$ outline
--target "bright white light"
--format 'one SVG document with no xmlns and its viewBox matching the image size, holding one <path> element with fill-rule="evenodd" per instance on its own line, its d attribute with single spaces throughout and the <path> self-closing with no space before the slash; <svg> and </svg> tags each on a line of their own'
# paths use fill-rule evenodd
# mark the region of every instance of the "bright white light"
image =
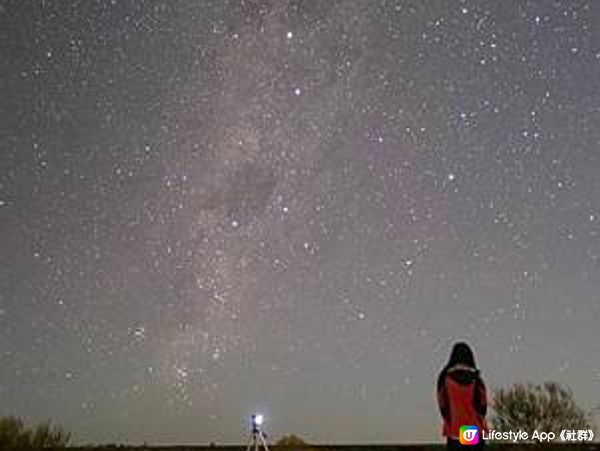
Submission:
<svg viewBox="0 0 600 451">
<path fill-rule="evenodd" d="M 264 416 L 261 414 L 257 414 L 253 416 L 253 421 L 256 426 L 260 426 L 263 424 L 264 420 Z"/>
</svg>

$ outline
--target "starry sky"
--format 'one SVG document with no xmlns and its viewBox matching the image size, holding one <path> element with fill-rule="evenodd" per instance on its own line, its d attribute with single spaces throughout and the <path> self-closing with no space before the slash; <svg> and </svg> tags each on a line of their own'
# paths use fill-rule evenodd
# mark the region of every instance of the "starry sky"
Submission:
<svg viewBox="0 0 600 451">
<path fill-rule="evenodd" d="M 600 2 L 555 0 L 519 1 L 270 1 L 2 1 L 0 8 L 0 415 L 15 414 L 33 422 L 49 418 L 73 431 L 76 442 L 239 443 L 247 437 L 247 417 L 256 410 L 265 413 L 270 437 L 293 433 L 315 443 L 382 443 L 441 440 L 433 385 L 455 339 L 472 343 L 484 379 L 490 387 L 551 380 L 569 384 L 584 408 L 600 403 L 600 125 Z"/>
</svg>

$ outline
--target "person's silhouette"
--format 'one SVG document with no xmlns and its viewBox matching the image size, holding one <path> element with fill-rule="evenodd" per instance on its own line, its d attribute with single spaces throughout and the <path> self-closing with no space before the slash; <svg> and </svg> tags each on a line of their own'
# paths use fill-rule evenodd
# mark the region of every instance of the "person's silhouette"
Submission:
<svg viewBox="0 0 600 451">
<path fill-rule="evenodd" d="M 447 440 L 447 449 L 463 448 L 460 442 L 461 426 L 474 426 L 478 427 L 477 445 L 472 445 L 470 449 L 481 449 L 484 445 L 482 437 L 482 431 L 487 429 L 486 417 L 487 409 L 487 400 L 486 387 L 475 364 L 474 354 L 469 345 L 463 342 L 458 342 L 453 346 L 449 360 L 440 373 L 437 383 L 437 398 L 440 412 L 443 419 L 443 434 Z M 467 433 L 463 440 L 471 437 Z"/>
</svg>

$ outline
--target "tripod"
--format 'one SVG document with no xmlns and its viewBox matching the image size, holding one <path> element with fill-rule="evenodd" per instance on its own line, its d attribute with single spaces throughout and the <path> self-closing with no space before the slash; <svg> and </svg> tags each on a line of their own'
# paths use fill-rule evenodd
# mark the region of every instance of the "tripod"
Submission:
<svg viewBox="0 0 600 451">
<path fill-rule="evenodd" d="M 256 424 L 252 424 L 252 431 L 248 441 L 248 445 L 247 446 L 246 451 L 259 451 L 261 445 L 265 451 L 270 451 L 266 442 L 265 435 Z"/>
</svg>

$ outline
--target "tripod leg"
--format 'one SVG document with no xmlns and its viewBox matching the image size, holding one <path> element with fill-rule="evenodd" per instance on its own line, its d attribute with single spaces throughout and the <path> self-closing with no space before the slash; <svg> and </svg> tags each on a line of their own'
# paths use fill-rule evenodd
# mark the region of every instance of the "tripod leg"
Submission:
<svg viewBox="0 0 600 451">
<path fill-rule="evenodd" d="M 252 451 L 252 449 L 254 442 L 253 438 L 254 439 L 253 435 L 250 435 L 248 439 L 247 444 L 246 451 Z"/>
<path fill-rule="evenodd" d="M 269 451 L 269 449 L 263 434 L 261 432 L 259 436 L 261 442 L 263 446 L 265 451 Z"/>
</svg>

